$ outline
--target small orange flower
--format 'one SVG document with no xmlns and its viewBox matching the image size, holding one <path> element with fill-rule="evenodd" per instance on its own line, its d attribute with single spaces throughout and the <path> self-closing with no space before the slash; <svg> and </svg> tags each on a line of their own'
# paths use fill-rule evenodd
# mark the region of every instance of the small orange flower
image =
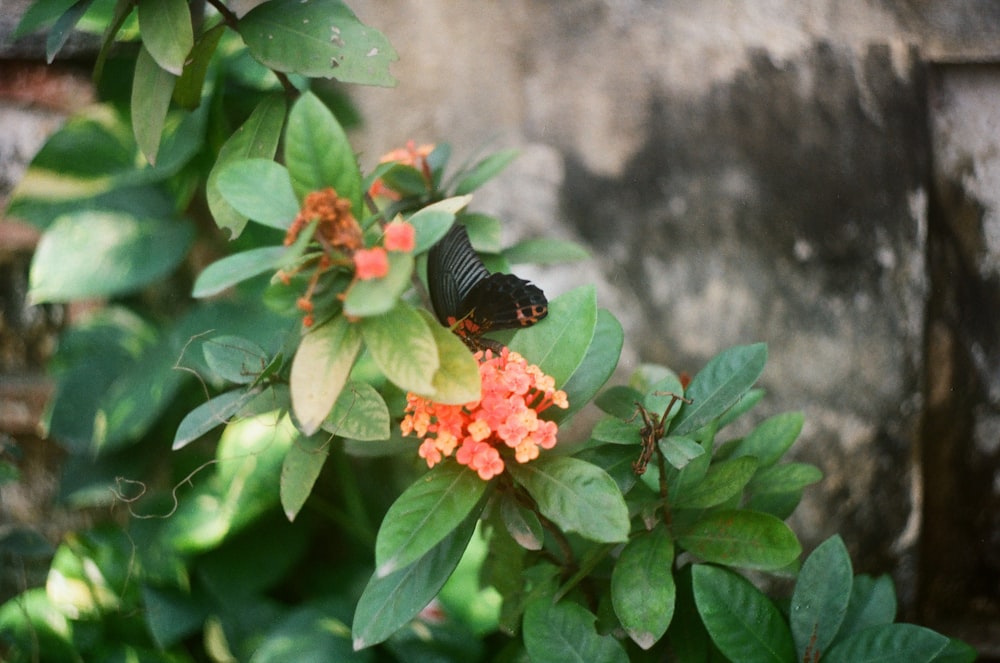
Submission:
<svg viewBox="0 0 1000 663">
<path fill-rule="evenodd" d="M 512 452 L 515 462 L 524 463 L 539 457 L 540 449 L 550 449 L 555 446 L 558 427 L 555 422 L 542 420 L 537 416 L 551 405 L 567 409 L 568 404 L 565 392 L 554 389 L 554 380 L 515 352 L 504 347 L 497 356 L 490 350 L 478 351 L 475 356 L 480 363 L 482 395 L 480 400 L 462 405 L 449 405 L 437 403 L 411 393 L 407 395 L 405 415 L 401 423 L 401 430 L 404 435 L 414 433 L 423 440 L 417 453 L 431 467 L 454 454 L 456 461 L 476 471 L 482 480 L 488 480 L 503 472 L 506 460 Z"/>
<path fill-rule="evenodd" d="M 354 252 L 353 257 L 356 278 L 360 280 L 367 280 L 384 277 L 388 272 L 389 268 L 388 257 L 384 248 L 380 247 L 376 247 L 371 249 L 361 249 Z"/>
<path fill-rule="evenodd" d="M 385 249 L 389 251 L 406 252 L 412 252 L 415 246 L 415 227 L 409 223 L 397 221 L 389 224 L 385 227 L 384 240 Z"/>
</svg>

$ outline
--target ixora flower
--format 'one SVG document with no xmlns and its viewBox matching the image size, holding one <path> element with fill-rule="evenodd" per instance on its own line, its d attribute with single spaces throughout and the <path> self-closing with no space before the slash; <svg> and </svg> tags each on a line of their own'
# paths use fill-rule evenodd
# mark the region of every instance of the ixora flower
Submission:
<svg viewBox="0 0 1000 663">
<path fill-rule="evenodd" d="M 540 449 L 550 449 L 555 446 L 558 427 L 555 422 L 542 420 L 538 415 L 550 406 L 568 408 L 566 393 L 554 388 L 554 378 L 543 373 L 538 366 L 531 365 L 519 354 L 504 347 L 498 355 L 488 349 L 476 353 L 482 384 L 481 400 L 461 405 L 449 405 L 434 402 L 411 393 L 407 395 L 407 405 L 400 429 L 405 436 L 414 433 L 423 440 L 418 453 L 430 467 L 453 455 L 458 462 L 476 471 L 484 481 L 504 472 L 505 458 L 512 456 L 519 463 L 525 463 L 538 457 Z"/>
<path fill-rule="evenodd" d="M 332 187 L 327 188 L 307 194 L 300 211 L 287 231 L 284 241 L 285 246 L 293 244 L 302 230 L 310 223 L 314 221 L 318 222 L 316 237 L 321 243 L 335 249 L 340 249 L 349 254 L 361 248 L 363 244 L 361 227 L 352 213 L 350 200 L 340 197 Z"/>
<path fill-rule="evenodd" d="M 353 258 L 355 269 L 355 275 L 358 280 L 369 280 L 383 277 L 388 273 L 389 267 L 388 257 L 385 249 L 381 247 L 377 247 L 370 249 L 362 249 L 355 252 Z"/>
<path fill-rule="evenodd" d="M 385 226 L 384 238 L 383 242 L 386 250 L 390 251 L 407 252 L 412 252 L 415 247 L 415 228 L 410 223 L 399 221 L 395 221 Z"/>
<path fill-rule="evenodd" d="M 287 231 L 284 241 L 285 246 L 293 244 L 303 230 L 314 221 L 317 225 L 313 238 L 322 247 L 322 252 L 314 263 L 307 263 L 313 270 L 305 292 L 297 301 L 297 307 L 305 313 L 303 323 L 307 328 L 314 323 L 312 298 L 322 274 L 334 266 L 353 268 L 355 280 L 370 280 L 386 276 L 389 270 L 389 261 L 387 251 L 402 252 L 411 252 L 415 245 L 415 228 L 406 221 L 397 220 L 384 226 L 383 245 L 365 249 L 361 226 L 351 212 L 351 201 L 338 196 L 332 187 L 308 193 L 300 211 Z M 279 276 L 286 284 L 290 283 L 291 276 L 308 267 L 302 264 L 292 273 L 280 272 Z"/>
</svg>

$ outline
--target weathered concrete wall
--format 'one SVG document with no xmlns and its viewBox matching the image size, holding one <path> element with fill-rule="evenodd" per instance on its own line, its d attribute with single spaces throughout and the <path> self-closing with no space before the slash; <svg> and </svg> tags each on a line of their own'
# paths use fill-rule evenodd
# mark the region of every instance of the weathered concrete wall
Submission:
<svg viewBox="0 0 1000 663">
<path fill-rule="evenodd" d="M 576 237 L 593 247 L 602 300 L 625 324 L 630 348 L 625 362 L 658 361 L 690 372 L 727 345 L 763 340 L 770 346 L 767 411 L 802 409 L 808 420 L 797 454 L 827 472 L 795 517 L 808 546 L 839 530 L 861 571 L 894 573 L 906 617 L 975 624 L 981 642 L 1000 617 L 1000 527 L 996 520 L 1000 385 L 996 274 L 998 138 L 994 93 L 1000 78 L 992 68 L 968 74 L 976 62 L 1000 62 L 1000 5 L 986 2 L 773 2 L 593 0 L 555 4 L 530 0 L 478 4 L 439 2 L 357 2 L 358 14 L 385 30 L 400 54 L 397 89 L 356 92 L 366 125 L 357 136 L 367 161 L 408 139 L 452 142 L 460 156 L 488 146 L 523 146 L 526 155 L 477 203 L 514 221 L 512 235 L 550 233 Z M 554 293 L 579 283 L 579 268 L 531 274 Z M 940 266 L 941 242 L 953 263 Z"/>
</svg>

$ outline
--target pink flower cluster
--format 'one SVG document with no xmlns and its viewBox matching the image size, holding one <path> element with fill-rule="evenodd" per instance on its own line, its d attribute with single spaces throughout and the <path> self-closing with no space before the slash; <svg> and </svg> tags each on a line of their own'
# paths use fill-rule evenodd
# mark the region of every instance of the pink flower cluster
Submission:
<svg viewBox="0 0 1000 663">
<path fill-rule="evenodd" d="M 555 422 L 540 419 L 538 415 L 550 406 L 568 408 L 566 393 L 555 389 L 554 378 L 543 373 L 538 366 L 531 365 L 519 354 L 504 347 L 497 356 L 491 350 L 479 351 L 475 355 L 480 364 L 482 391 L 480 400 L 462 405 L 451 405 L 436 403 L 414 394 L 408 394 L 405 415 L 401 423 L 403 435 L 414 433 L 423 440 L 418 453 L 431 468 L 445 457 L 454 456 L 458 462 L 476 471 L 482 480 L 488 480 L 504 471 L 504 458 L 512 454 L 517 463 L 525 463 L 538 457 L 540 449 L 550 449 L 555 446 L 558 427 Z"/>
</svg>

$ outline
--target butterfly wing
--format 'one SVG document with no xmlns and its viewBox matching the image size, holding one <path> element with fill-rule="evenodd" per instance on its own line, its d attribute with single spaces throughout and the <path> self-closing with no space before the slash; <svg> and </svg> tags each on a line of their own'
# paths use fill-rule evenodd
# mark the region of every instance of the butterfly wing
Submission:
<svg viewBox="0 0 1000 663">
<path fill-rule="evenodd" d="M 515 329 L 532 325 L 547 315 L 547 300 L 542 290 L 528 281 L 512 274 L 495 273 L 476 283 L 461 305 L 469 310 L 472 323 L 484 332 L 490 330 Z"/>
<path fill-rule="evenodd" d="M 544 318 L 547 313 L 547 299 L 540 288 L 512 274 L 490 273 L 472 246 L 465 227 L 457 224 L 429 251 L 427 272 L 429 293 L 436 316 L 443 325 L 451 327 L 472 347 L 480 344 L 476 340 L 489 330 L 512 329 L 529 326 Z"/>
<path fill-rule="evenodd" d="M 427 274 L 429 295 L 436 316 L 443 325 L 450 326 L 467 315 L 470 311 L 462 308 L 463 302 L 476 285 L 491 276 L 472 246 L 464 226 L 455 223 L 446 235 L 433 246 L 428 253 Z"/>
</svg>

